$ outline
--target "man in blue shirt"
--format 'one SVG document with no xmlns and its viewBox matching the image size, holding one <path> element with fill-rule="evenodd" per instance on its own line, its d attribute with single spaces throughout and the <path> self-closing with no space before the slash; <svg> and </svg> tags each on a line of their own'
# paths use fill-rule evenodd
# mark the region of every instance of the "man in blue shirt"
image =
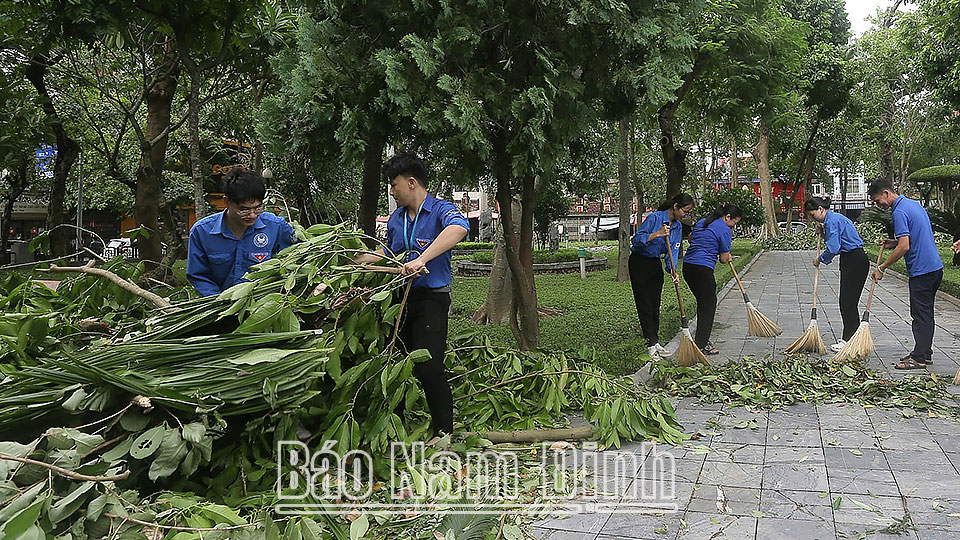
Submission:
<svg viewBox="0 0 960 540">
<path fill-rule="evenodd" d="M 242 281 L 250 266 L 263 262 L 295 242 L 295 231 L 284 219 L 264 210 L 265 187 L 261 176 L 255 172 L 236 167 L 223 177 L 222 184 L 227 204 L 224 211 L 207 216 L 195 223 L 190 232 L 188 251 L 187 276 L 192 285 L 203 296 L 215 295 Z"/>
<path fill-rule="evenodd" d="M 874 202 L 884 208 L 891 208 L 895 240 L 881 240 L 883 247 L 894 251 L 874 271 L 874 280 L 882 279 L 884 271 L 903 256 L 909 275 L 909 288 L 911 315 L 913 319 L 912 328 L 915 340 L 914 350 L 895 364 L 896 369 L 921 369 L 932 362 L 932 345 L 935 326 L 934 317 L 934 299 L 943 277 L 943 264 L 934 240 L 932 227 L 928 214 L 919 202 L 897 194 L 890 181 L 881 180 L 871 184 L 867 192 Z"/>
<path fill-rule="evenodd" d="M 450 434 L 453 430 L 453 403 L 451 390 L 444 370 L 451 285 L 451 248 L 467 234 L 470 225 L 453 203 L 434 198 L 427 191 L 428 172 L 422 161 L 415 154 L 397 154 L 385 163 L 383 173 L 398 207 L 388 220 L 386 246 L 382 251 L 362 255 L 356 259 L 357 263 L 374 262 L 389 256 L 398 256 L 404 261 L 401 271 L 402 275 L 416 275 L 426 270 L 426 274 L 414 277 L 398 335 L 404 352 L 425 349 L 431 353 L 431 360 L 415 364 L 415 373 L 423 388 L 431 414 L 434 431 Z"/>
</svg>

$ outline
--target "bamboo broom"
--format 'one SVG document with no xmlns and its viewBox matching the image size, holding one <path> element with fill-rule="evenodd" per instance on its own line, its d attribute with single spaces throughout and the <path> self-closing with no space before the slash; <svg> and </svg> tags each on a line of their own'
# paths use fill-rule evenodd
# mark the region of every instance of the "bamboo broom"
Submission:
<svg viewBox="0 0 960 540">
<path fill-rule="evenodd" d="M 819 264 L 815 268 L 815 272 L 813 294 L 813 306 L 811 312 L 811 320 L 807 328 L 796 341 L 786 348 L 784 352 L 788 354 L 804 351 L 819 354 L 823 354 L 827 351 L 819 332 L 817 318 L 817 297 L 819 269 Z M 817 252 L 820 253 L 820 238 L 818 235 L 817 244 Z"/>
<path fill-rule="evenodd" d="M 679 366 L 690 366 L 700 363 L 709 364 L 709 361 L 702 351 L 697 347 L 692 338 L 683 306 L 681 294 L 678 282 L 674 280 L 674 284 L 677 296 L 679 309 L 681 316 L 681 339 L 677 349 L 672 356 L 676 361 Z M 672 251 L 668 235 L 667 239 L 668 255 L 672 266 L 671 275 L 674 278 L 677 274 L 676 264 L 673 258 Z"/>
<path fill-rule="evenodd" d="M 740 280 L 732 261 L 729 264 L 732 272 L 742 293 L 747 310 L 748 322 L 748 336 L 773 337 L 780 335 L 782 331 L 781 327 L 760 312 L 750 301 Z"/>
<path fill-rule="evenodd" d="M 869 292 L 867 304 L 860 324 L 855 333 L 842 349 L 833 357 L 833 361 L 841 361 L 848 358 L 859 359 L 865 358 L 871 354 L 874 350 L 874 346 L 871 334 L 869 328 L 869 315 L 875 288 L 878 280 L 874 279 Z M 881 245 L 876 264 L 879 266 L 884 250 Z"/>
</svg>

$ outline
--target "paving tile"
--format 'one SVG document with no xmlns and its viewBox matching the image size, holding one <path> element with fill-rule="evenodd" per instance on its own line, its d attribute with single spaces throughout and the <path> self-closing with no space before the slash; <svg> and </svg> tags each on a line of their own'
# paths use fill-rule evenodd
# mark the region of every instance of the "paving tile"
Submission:
<svg viewBox="0 0 960 540">
<path fill-rule="evenodd" d="M 734 487 L 760 489 L 763 472 L 763 466 L 758 464 L 750 464 L 715 462 L 705 462 L 698 481 L 705 484 L 717 484 Z"/>
<path fill-rule="evenodd" d="M 737 429 L 725 429 L 713 439 L 717 442 L 738 444 L 754 444 L 763 445 L 766 441 L 766 430 Z"/>
<path fill-rule="evenodd" d="M 684 459 L 664 460 L 662 463 L 655 460 L 649 460 L 645 461 L 638 473 L 637 478 L 668 480 L 672 478 L 676 481 L 696 482 L 704 463 L 701 455 L 700 459 Z"/>
<path fill-rule="evenodd" d="M 697 487 L 687 509 L 694 512 L 716 513 L 746 516 L 758 510 L 760 498 L 760 489 L 741 488 L 726 486 L 704 484 Z"/>
<path fill-rule="evenodd" d="M 920 453 L 912 451 L 900 451 L 890 450 L 884 452 L 886 459 L 892 470 L 897 471 L 915 471 L 925 473 L 935 472 L 942 475 L 952 476 L 956 474 L 956 471 L 946 454 L 941 451 L 925 451 Z"/>
<path fill-rule="evenodd" d="M 920 451 L 933 451 L 940 452 L 942 451 L 934 436 L 928 433 L 894 433 L 887 435 L 881 434 L 878 429 L 878 438 L 880 443 L 880 447 L 884 450 L 905 451 L 915 452 Z"/>
<path fill-rule="evenodd" d="M 600 532 L 600 538 L 660 539 L 674 539 L 680 528 L 680 515 L 668 514 L 661 516 L 622 513 L 615 513 L 610 515 Z"/>
<path fill-rule="evenodd" d="M 595 535 L 600 532 L 603 527 L 611 516 L 609 513 L 584 513 L 560 517 L 553 517 L 536 523 L 535 526 L 544 529 L 551 529 L 575 533 L 592 533 Z"/>
<path fill-rule="evenodd" d="M 912 530 L 895 533 L 882 532 L 884 525 L 870 524 L 856 524 L 836 523 L 835 526 L 838 540 L 918 540 L 917 532 Z"/>
<path fill-rule="evenodd" d="M 676 539 L 681 540 L 697 540 L 708 539 L 719 540 L 726 539 L 737 540 L 755 537 L 757 528 L 757 518 L 753 517 L 734 516 L 712 513 L 686 512 L 684 519 L 687 527 L 682 529 Z"/>
<path fill-rule="evenodd" d="M 827 467 L 870 469 L 880 469 L 889 470 L 889 466 L 887 462 L 886 453 L 878 449 L 864 448 L 843 448 L 839 447 L 825 446 L 823 450 Z"/>
<path fill-rule="evenodd" d="M 764 516 L 758 519 L 757 528 L 757 538 L 765 540 L 831 540 L 836 538 L 833 523 L 828 521 L 802 521 Z"/>
<path fill-rule="evenodd" d="M 552 529 L 540 527 L 535 527 L 531 529 L 531 533 L 537 540 L 593 540 L 597 537 L 596 533 L 587 533 Z"/>
<path fill-rule="evenodd" d="M 764 462 L 766 464 L 788 464 L 811 463 L 824 463 L 824 452 L 822 448 L 818 447 L 795 447 L 767 446 Z"/>
<path fill-rule="evenodd" d="M 833 499 L 840 498 L 840 506 L 834 509 L 834 519 L 836 523 L 859 524 L 880 528 L 893 524 L 895 519 L 902 519 L 905 514 L 902 499 L 898 496 L 870 496 L 854 493 L 838 492 L 834 491 L 830 494 Z"/>
<path fill-rule="evenodd" d="M 844 448 L 876 448 L 879 442 L 872 431 L 830 429 L 821 427 L 821 435 L 824 446 L 834 446 Z"/>
<path fill-rule="evenodd" d="M 892 471 L 886 470 L 828 468 L 827 473 L 830 491 L 835 493 L 840 492 L 866 495 L 899 496 L 900 492 Z"/>
<path fill-rule="evenodd" d="M 960 500 L 960 477 L 956 473 L 950 474 L 943 474 L 925 471 L 908 471 L 892 470 L 897 481 L 901 494 L 907 497 L 932 498 L 940 497 Z"/>
<path fill-rule="evenodd" d="M 765 450 L 764 446 L 756 445 L 715 442 L 710 445 L 712 451 L 707 454 L 705 458 L 707 462 L 731 462 L 757 464 L 763 463 Z"/>
<path fill-rule="evenodd" d="M 796 464 L 780 464 L 764 465 L 762 489 L 784 489 L 822 492 L 828 489 L 826 470 L 824 464 L 800 463 Z"/>
<path fill-rule="evenodd" d="M 822 444 L 819 429 L 789 428 L 775 428 L 771 427 L 767 431 L 766 445 L 771 446 L 804 447 L 820 447 Z"/>
<path fill-rule="evenodd" d="M 915 532 L 918 536 L 919 540 L 955 540 L 958 538 L 958 534 L 956 530 L 932 525 L 924 525 L 916 525 L 916 530 Z"/>
<path fill-rule="evenodd" d="M 907 506 L 910 511 L 911 517 L 914 524 L 935 526 L 942 529 L 954 531 L 956 537 L 960 537 L 960 522 L 960 501 L 951 500 L 942 498 L 934 499 L 929 499 L 910 497 L 906 497 Z"/>
<path fill-rule="evenodd" d="M 833 510 L 831 504 L 831 500 L 826 492 L 820 493 L 807 491 L 775 490 L 763 489 L 761 493 L 760 511 L 767 517 L 808 521 L 824 521 L 832 523 L 833 519 Z"/>
</svg>

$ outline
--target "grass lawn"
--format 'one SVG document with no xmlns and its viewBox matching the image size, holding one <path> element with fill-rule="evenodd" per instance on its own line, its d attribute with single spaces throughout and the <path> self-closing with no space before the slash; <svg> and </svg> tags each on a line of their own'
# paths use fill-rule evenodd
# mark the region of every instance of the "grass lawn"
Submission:
<svg viewBox="0 0 960 540">
<path fill-rule="evenodd" d="M 953 266 L 953 259 L 954 253 L 949 245 L 938 246 L 944 266 L 944 275 L 940 290 L 952 296 L 960 298 L 960 266 Z M 865 250 L 871 262 L 871 274 L 876 262 L 879 249 L 877 245 L 873 244 L 869 245 L 865 245 Z M 890 267 L 891 269 L 905 276 L 909 275 L 903 258 Z M 889 255 L 890 251 L 885 251 L 884 260 Z"/>
<path fill-rule="evenodd" d="M 578 274 L 547 274 L 535 276 L 539 305 L 559 309 L 563 314 L 542 319 L 540 323 L 541 348 L 553 350 L 576 350 L 585 345 L 596 348 L 600 354 L 602 367 L 612 374 L 631 374 L 647 361 L 646 345 L 641 335 L 630 283 L 616 281 L 617 250 L 607 252 L 609 269 L 603 271 L 587 273 L 587 279 L 581 279 Z M 450 336 L 469 329 L 482 329 L 496 345 L 516 346 L 508 325 L 479 326 L 468 319 L 481 305 L 487 293 L 488 278 L 453 277 L 453 315 L 450 320 Z M 665 344 L 680 330 L 680 317 L 674 288 L 668 277 L 664 283 L 661 313 L 660 340 Z M 748 263 L 760 248 L 747 239 L 734 241 L 733 252 L 738 270 Z M 695 315 L 696 305 L 692 295 L 681 278 L 684 307 L 690 319 Z M 716 276 L 719 289 L 733 277 L 728 265 L 718 265 Z"/>
</svg>

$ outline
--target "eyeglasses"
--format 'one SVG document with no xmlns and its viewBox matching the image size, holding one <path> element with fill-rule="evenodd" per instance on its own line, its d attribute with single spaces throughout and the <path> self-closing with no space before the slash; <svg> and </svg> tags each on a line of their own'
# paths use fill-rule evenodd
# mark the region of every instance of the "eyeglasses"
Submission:
<svg viewBox="0 0 960 540">
<path fill-rule="evenodd" d="M 264 204 L 261 204 L 255 207 L 250 208 L 244 207 L 238 207 L 237 214 L 242 216 L 246 215 L 255 214 L 261 214 L 264 210 Z"/>
</svg>

